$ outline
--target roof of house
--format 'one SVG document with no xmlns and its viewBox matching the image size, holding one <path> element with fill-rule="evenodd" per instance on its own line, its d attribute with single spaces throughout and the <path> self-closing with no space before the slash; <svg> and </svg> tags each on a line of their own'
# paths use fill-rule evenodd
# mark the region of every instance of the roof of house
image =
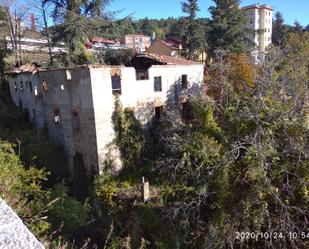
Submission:
<svg viewBox="0 0 309 249">
<path fill-rule="evenodd" d="M 93 37 L 91 40 L 91 42 L 96 43 L 112 44 L 116 44 L 117 43 L 113 40 L 108 39 L 100 37 Z"/>
<path fill-rule="evenodd" d="M 151 59 L 163 64 L 164 65 L 200 65 L 203 64 L 195 61 L 194 61 L 181 58 L 178 58 L 170 56 L 165 55 L 161 55 L 150 53 L 143 53 L 135 55 L 138 58 L 146 58 Z"/>
<path fill-rule="evenodd" d="M 136 37 L 144 37 L 151 38 L 151 37 L 146 35 L 140 34 L 126 34 L 125 37 L 131 37 L 129 36 Z"/>
<path fill-rule="evenodd" d="M 164 39 L 166 40 L 161 40 L 162 43 L 167 46 L 172 48 L 173 49 L 181 49 L 182 42 L 180 40 L 176 39 Z"/>
<path fill-rule="evenodd" d="M 253 4 L 254 5 L 245 6 L 240 9 L 244 10 L 257 9 L 266 9 L 272 11 L 273 9 L 271 6 L 267 5 Z"/>
</svg>

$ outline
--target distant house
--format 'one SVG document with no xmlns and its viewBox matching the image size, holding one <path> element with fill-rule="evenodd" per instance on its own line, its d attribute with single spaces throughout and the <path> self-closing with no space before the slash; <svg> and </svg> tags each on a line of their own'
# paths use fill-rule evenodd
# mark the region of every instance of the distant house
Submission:
<svg viewBox="0 0 309 249">
<path fill-rule="evenodd" d="M 18 45 L 18 47 L 21 51 L 38 52 L 48 52 L 48 41 L 45 36 L 38 32 L 30 30 L 24 30 L 23 36 L 20 37 L 20 42 L 19 40 L 17 41 Z M 61 52 L 65 52 L 66 51 L 65 44 L 62 42 L 57 44 L 57 46 L 52 46 L 51 49 L 53 53 Z M 13 49 L 11 37 L 7 36 L 6 38 L 7 44 L 7 48 L 9 49 Z"/>
<path fill-rule="evenodd" d="M 129 48 L 135 49 L 137 52 L 142 53 L 140 52 L 145 52 L 147 49 L 151 44 L 151 38 L 150 36 L 140 35 L 135 35 L 129 34 L 131 35 L 124 35 L 126 36 L 122 39 L 121 43 Z"/>
<path fill-rule="evenodd" d="M 103 49 L 107 49 L 105 48 L 112 49 L 116 49 L 125 48 L 125 46 L 121 46 L 120 42 L 115 40 L 108 39 L 100 37 L 93 37 L 90 41 L 86 46 L 88 47 L 86 48 L 98 50 Z"/>
<path fill-rule="evenodd" d="M 147 50 L 148 53 L 153 53 L 161 55 L 166 55 L 175 57 L 179 58 L 183 56 L 183 57 L 187 57 L 188 51 L 187 51 L 183 49 L 183 45 L 181 40 L 177 38 L 170 38 L 168 39 L 162 40 L 158 40 L 152 43 L 152 44 Z M 194 51 L 192 60 L 193 59 L 200 62 L 204 62 L 206 59 L 206 54 L 204 50 L 200 49 Z"/>
<path fill-rule="evenodd" d="M 182 45 L 182 44 L 181 40 L 173 38 L 172 39 L 158 40 L 157 40 L 151 44 L 151 45 L 147 50 L 148 53 L 152 53 L 160 55 L 164 55 L 176 57 L 178 58 L 181 57 Z"/>
<path fill-rule="evenodd" d="M 112 46 L 120 43 L 118 42 L 117 41 L 104 38 L 100 37 L 94 37 L 89 41 L 93 44 L 101 44 L 105 46 Z"/>
</svg>

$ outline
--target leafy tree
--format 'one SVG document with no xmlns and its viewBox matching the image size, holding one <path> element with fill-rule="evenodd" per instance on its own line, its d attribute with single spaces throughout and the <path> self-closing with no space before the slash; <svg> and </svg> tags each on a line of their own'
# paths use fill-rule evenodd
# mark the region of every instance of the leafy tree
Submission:
<svg viewBox="0 0 309 249">
<path fill-rule="evenodd" d="M 123 111 L 118 99 L 115 102 L 115 110 L 113 116 L 113 122 L 114 128 L 116 135 L 116 143 L 119 148 L 123 162 L 125 167 L 136 167 L 140 161 L 141 156 L 144 148 L 145 140 L 144 133 L 140 123 L 136 118 L 133 111 L 127 108 Z"/>
<path fill-rule="evenodd" d="M 53 17 L 56 22 L 60 23 L 60 27 L 56 35 L 56 39 L 61 39 L 66 42 L 69 46 L 69 51 L 72 56 L 72 61 L 77 64 L 81 64 L 94 61 L 93 55 L 89 52 L 87 50 L 85 46 L 87 37 L 90 36 L 97 27 L 98 19 L 101 15 L 104 8 L 111 0 L 88 1 L 58 0 L 46 0 L 46 2 L 50 2 L 54 7 L 52 14 Z M 91 20 L 89 17 L 95 18 Z"/>
<path fill-rule="evenodd" d="M 141 32 L 146 35 L 151 36 L 155 29 L 154 28 L 152 24 L 149 20 L 148 18 L 144 18 L 146 19 L 141 20 Z"/>
<path fill-rule="evenodd" d="M 240 8 L 240 0 L 214 0 L 215 6 L 211 6 L 209 10 L 211 14 L 212 18 L 209 24 L 208 40 L 209 48 L 212 55 L 217 50 L 222 50 L 228 52 L 247 52 L 250 48 L 248 40 L 246 36 L 248 32 L 245 27 L 245 20 L 242 12 Z"/>
<path fill-rule="evenodd" d="M 297 21 L 295 21 L 294 24 L 293 28 L 292 26 L 292 31 L 299 33 L 302 33 L 303 32 L 303 28 L 301 24 Z"/>
<path fill-rule="evenodd" d="M 108 65 L 129 65 L 133 57 L 135 56 L 136 52 L 132 49 L 121 49 L 117 50 L 111 49 L 107 49 L 97 54 L 97 60 Z"/>
<path fill-rule="evenodd" d="M 0 188 L 1 198 L 3 199 L 12 207 L 36 235 L 41 235 L 48 230 L 50 225 L 43 217 L 46 212 L 46 205 L 48 202 L 48 192 L 42 189 L 42 184 L 46 179 L 46 171 L 43 169 L 39 170 L 32 167 L 27 170 L 24 168 L 19 158 L 15 153 L 11 144 L 7 142 L 0 140 Z"/>
<path fill-rule="evenodd" d="M 82 204 L 69 196 L 67 187 L 66 187 L 61 183 L 56 185 L 52 188 L 51 195 L 51 199 L 57 199 L 57 205 L 53 205 L 48 211 L 52 225 L 52 230 L 56 230 L 60 227 L 63 226 L 62 234 L 65 234 L 68 238 L 66 239 L 73 239 L 78 236 L 81 236 L 81 234 L 78 234 L 90 220 L 90 205 L 86 202 Z"/>
<path fill-rule="evenodd" d="M 166 148 L 157 162 L 158 169 L 168 186 L 164 192 L 166 202 L 170 208 L 169 214 L 181 229 L 191 248 L 307 248 L 309 241 L 295 240 L 288 236 L 276 241 L 260 239 L 238 240 L 235 233 L 250 231 L 259 233 L 279 231 L 287 235 L 291 230 L 302 231 L 308 226 L 308 204 L 309 200 L 308 189 L 309 166 L 308 143 L 308 107 L 306 103 L 308 88 L 308 37 L 291 34 L 284 47 L 284 53 L 277 48 L 269 53 L 266 62 L 257 68 L 253 86 L 240 89 L 234 85 L 243 85 L 241 78 L 238 83 L 235 77 L 231 77 L 231 69 L 227 56 L 219 57 L 211 67 L 210 74 L 220 72 L 220 77 L 214 76 L 213 80 L 207 81 L 210 88 L 220 85 L 224 98 L 220 96 L 212 98 L 204 94 L 190 100 L 195 118 L 188 124 L 166 118 L 161 139 Z"/>
</svg>

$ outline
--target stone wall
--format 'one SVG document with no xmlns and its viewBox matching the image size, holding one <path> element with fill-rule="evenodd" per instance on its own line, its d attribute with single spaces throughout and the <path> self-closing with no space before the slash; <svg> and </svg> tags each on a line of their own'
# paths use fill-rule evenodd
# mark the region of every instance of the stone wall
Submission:
<svg viewBox="0 0 309 249">
<path fill-rule="evenodd" d="M 111 76 L 118 75 L 121 79 L 121 92 L 119 98 L 123 108 L 131 108 L 142 124 L 146 126 L 153 119 L 155 112 L 155 107 L 164 107 L 167 101 L 178 104 L 178 98 L 182 91 L 181 80 L 183 75 L 187 75 L 189 89 L 194 84 L 201 84 L 203 80 L 203 65 L 154 65 L 148 70 L 149 80 L 136 80 L 136 72 L 133 67 L 89 66 L 61 69 L 42 70 L 37 73 L 22 73 L 9 77 L 10 89 L 14 103 L 28 110 L 30 121 L 35 122 L 38 128 L 46 127 L 52 140 L 63 147 L 66 153 L 71 174 L 78 167 L 74 165 L 74 158 L 84 163 L 88 174 L 96 174 L 100 172 L 108 165 L 112 165 L 115 173 L 120 170 L 122 166 L 118 150 L 115 144 L 115 135 L 112 122 L 112 117 L 114 110 L 115 95 L 113 93 Z M 162 91 L 154 91 L 154 77 L 161 77 Z"/>
<path fill-rule="evenodd" d="M 47 70 L 35 74 L 27 73 L 20 74 L 15 77 L 10 77 L 9 80 L 12 97 L 15 104 L 17 105 L 21 102 L 23 108 L 29 110 L 29 118 L 31 122 L 35 122 L 38 128 L 47 128 L 50 138 L 57 144 L 62 146 L 66 154 L 71 174 L 73 171 L 73 159 L 77 152 L 81 154 L 88 174 L 98 171 L 97 167 L 98 163 L 94 115 L 90 75 L 88 67 L 79 67 L 67 70 L 63 69 Z M 30 89 L 29 81 L 32 81 L 32 93 Z M 22 81 L 23 83 L 23 89 L 19 88 Z M 17 91 L 15 88 L 15 82 L 17 82 Z M 59 120 L 55 121 L 57 114 Z"/>
</svg>

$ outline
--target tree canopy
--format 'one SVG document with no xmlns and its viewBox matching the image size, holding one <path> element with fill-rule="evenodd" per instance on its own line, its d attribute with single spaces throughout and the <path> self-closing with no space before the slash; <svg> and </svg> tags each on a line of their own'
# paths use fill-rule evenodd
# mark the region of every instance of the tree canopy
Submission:
<svg viewBox="0 0 309 249">
<path fill-rule="evenodd" d="M 223 50 L 227 52 L 247 52 L 250 47 L 247 38 L 247 34 L 248 32 L 245 27 L 245 20 L 242 12 L 240 8 L 240 0 L 214 0 L 215 6 L 210 6 L 209 11 L 211 14 L 211 20 L 209 24 L 208 41 L 210 51 L 213 55 L 215 50 Z"/>
</svg>

